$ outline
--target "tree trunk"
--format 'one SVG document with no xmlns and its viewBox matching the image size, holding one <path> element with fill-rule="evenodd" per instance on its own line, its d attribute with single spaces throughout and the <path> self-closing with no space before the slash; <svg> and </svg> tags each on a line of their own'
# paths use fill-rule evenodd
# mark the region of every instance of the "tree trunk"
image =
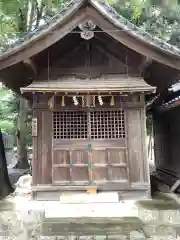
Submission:
<svg viewBox="0 0 180 240">
<path fill-rule="evenodd" d="M 5 155 L 5 151 L 4 146 L 2 134 L 1 129 L 0 132 L 0 199 L 2 199 L 9 195 L 9 194 L 14 192 L 14 190 L 10 182 L 7 169 L 7 164 Z"/>
<path fill-rule="evenodd" d="M 26 142 L 27 129 L 26 122 L 27 120 L 28 104 L 27 100 L 23 99 L 25 98 L 20 98 L 20 105 L 18 122 L 17 139 L 17 152 L 18 160 L 16 166 L 15 164 L 15 168 L 22 169 L 30 168 L 29 167 L 28 158 Z"/>
</svg>

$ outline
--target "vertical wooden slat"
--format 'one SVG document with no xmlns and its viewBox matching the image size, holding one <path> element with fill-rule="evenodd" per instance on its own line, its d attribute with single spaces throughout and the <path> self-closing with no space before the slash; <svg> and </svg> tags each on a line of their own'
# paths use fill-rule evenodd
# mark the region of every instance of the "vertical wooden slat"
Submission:
<svg viewBox="0 0 180 240">
<path fill-rule="evenodd" d="M 42 183 L 45 184 L 51 184 L 52 182 L 52 112 L 50 111 L 43 111 L 42 114 Z"/>
</svg>

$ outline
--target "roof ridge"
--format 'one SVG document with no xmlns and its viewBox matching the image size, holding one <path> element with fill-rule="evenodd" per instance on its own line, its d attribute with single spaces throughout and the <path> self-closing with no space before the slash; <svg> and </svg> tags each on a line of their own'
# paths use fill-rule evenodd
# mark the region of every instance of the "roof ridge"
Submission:
<svg viewBox="0 0 180 240">
<path fill-rule="evenodd" d="M 30 40 L 35 36 L 39 35 L 42 31 L 48 29 L 46 28 L 51 27 L 58 22 L 55 21 L 57 21 L 59 22 L 65 14 L 67 14 L 68 9 L 71 9 L 71 11 L 77 7 L 81 4 L 82 4 L 87 1 L 89 2 L 89 0 L 71 0 L 68 2 L 66 2 L 65 6 L 62 7 L 51 19 L 51 20 L 46 21 L 46 22 L 35 29 L 33 31 L 27 32 L 21 37 L 15 41 L 15 42 L 8 45 L 11 48 L 7 49 L 6 49 L 0 53 L 0 56 L 9 52 L 14 48 L 20 45 L 24 42 Z"/>
<path fill-rule="evenodd" d="M 100 10 L 105 10 L 108 15 L 109 16 L 110 16 L 109 13 L 113 14 L 114 19 L 116 19 L 119 24 L 123 29 L 126 25 L 126 31 L 131 30 L 130 33 L 134 35 L 137 35 L 136 32 L 138 33 L 138 36 L 137 37 L 142 39 L 146 37 L 150 39 L 145 39 L 151 41 L 157 48 L 157 42 L 159 45 L 158 47 L 171 53 L 172 53 L 173 50 L 176 55 L 179 55 L 180 55 L 180 49 L 176 46 L 168 43 L 164 40 L 161 38 L 157 36 L 154 36 L 145 30 L 132 23 L 127 19 L 125 18 L 114 9 L 116 8 L 114 8 L 108 4 L 106 0 L 99 0 L 101 1 L 94 0 L 90 0 L 92 3 L 101 8 L 103 7 L 104 8 Z M 112 16 L 111 17 L 112 19 Z M 178 54 L 177 53 L 178 51 Z"/>
<path fill-rule="evenodd" d="M 48 30 L 46 29 L 51 28 L 60 22 L 64 17 L 66 14 L 66 16 L 81 6 L 81 5 L 90 3 L 93 6 L 101 12 L 101 14 L 105 14 L 108 19 L 113 22 L 116 26 L 124 30 L 125 31 L 129 31 L 129 35 L 130 34 L 139 39 L 142 41 L 147 42 L 157 48 L 175 55 L 180 56 L 180 49 L 177 47 L 173 45 L 168 43 L 164 40 L 158 36 L 154 36 L 143 29 L 130 22 L 129 20 L 125 18 L 120 14 L 111 6 L 108 4 L 106 0 L 70 0 L 69 2 L 65 4 L 65 6 L 58 11 L 51 19 L 51 20 L 40 26 L 36 29 L 26 34 L 22 37 L 20 38 L 12 44 L 6 45 L 9 49 L 6 48 L 0 55 L 0 57 L 5 54 L 6 54 L 10 53 L 13 49 L 19 46 L 19 47 L 34 38 L 39 36 L 43 31 L 44 30 Z"/>
</svg>

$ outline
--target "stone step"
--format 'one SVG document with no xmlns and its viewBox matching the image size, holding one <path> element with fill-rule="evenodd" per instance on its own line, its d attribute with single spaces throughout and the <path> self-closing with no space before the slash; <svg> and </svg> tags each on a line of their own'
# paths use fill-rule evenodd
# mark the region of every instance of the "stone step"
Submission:
<svg viewBox="0 0 180 240">
<path fill-rule="evenodd" d="M 60 203 L 118 203 L 119 201 L 119 197 L 117 192 L 104 192 L 100 193 L 93 194 L 83 193 L 65 193 L 60 195 Z"/>
<path fill-rule="evenodd" d="M 136 205 L 135 206 L 134 201 L 128 201 L 116 203 L 79 203 L 81 204 L 75 203 L 61 203 L 57 201 L 55 202 L 46 202 L 45 205 L 45 217 L 48 218 L 66 218 L 70 217 L 74 218 L 81 217 L 102 217 L 106 218 L 111 217 L 111 218 L 116 217 L 136 217 L 138 214 L 138 209 Z"/>
<path fill-rule="evenodd" d="M 55 236 L 62 235 L 66 236 L 71 235 L 84 235 L 89 236 L 94 235 L 98 236 L 107 235 L 126 235 L 130 233 L 132 231 L 138 231 L 142 232 L 143 227 L 143 223 L 140 219 L 131 217 L 126 217 L 128 218 L 117 218 L 113 219 L 103 218 L 88 218 L 72 219 L 68 218 L 64 219 L 45 219 L 42 224 L 41 231 L 41 235 L 50 236 Z"/>
</svg>

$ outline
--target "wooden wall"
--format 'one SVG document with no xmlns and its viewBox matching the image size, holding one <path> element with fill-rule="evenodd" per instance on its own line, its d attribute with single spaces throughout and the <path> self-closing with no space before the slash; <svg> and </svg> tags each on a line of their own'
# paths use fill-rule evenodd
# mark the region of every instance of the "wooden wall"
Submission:
<svg viewBox="0 0 180 240">
<path fill-rule="evenodd" d="M 127 138 L 128 146 L 128 156 L 130 167 L 130 171 L 131 181 L 134 183 L 139 183 L 148 182 L 149 180 L 148 174 L 149 174 L 147 161 L 146 148 L 146 140 L 145 135 L 146 137 L 145 122 L 145 112 L 143 108 L 138 109 L 134 109 L 130 108 L 131 109 L 127 109 L 127 128 L 128 134 Z"/>
<path fill-rule="evenodd" d="M 170 158 L 169 151 L 169 145 L 168 126 L 168 119 L 166 113 L 154 112 L 153 115 L 153 120 L 154 138 L 154 145 L 155 163 L 157 168 L 161 168 L 162 166 L 166 168 L 167 168 L 169 164 L 168 162 Z"/>
<path fill-rule="evenodd" d="M 40 99 L 39 100 L 39 96 L 34 96 L 33 117 L 35 119 L 37 119 L 37 134 L 33 134 L 33 166 L 33 183 L 34 185 L 43 184 L 51 184 L 52 182 L 51 170 L 52 166 L 52 113 L 48 108 L 48 104 L 47 99 L 45 96 Z"/>
<path fill-rule="evenodd" d="M 125 138 L 127 149 L 123 149 L 125 150 L 126 159 L 124 159 L 128 165 L 128 176 L 127 178 L 130 184 L 137 186 L 142 186 L 149 183 L 149 174 L 147 161 L 145 139 L 145 110 L 144 99 L 143 96 L 139 102 L 128 102 L 124 103 L 124 108 L 126 119 L 125 118 L 126 131 L 127 137 Z M 41 96 L 34 97 L 34 104 L 33 117 L 37 119 L 37 135 L 33 137 L 33 147 L 34 151 L 33 164 L 33 185 L 46 184 L 52 184 L 52 170 L 53 154 L 56 158 L 57 149 L 53 153 L 52 142 L 52 110 L 48 108 L 48 97 L 42 94 Z M 96 150 L 91 153 L 96 155 Z M 106 148 L 113 147 L 108 145 Z M 78 164 L 81 160 L 77 160 Z M 55 163 L 57 159 L 54 159 Z M 105 167 L 103 171 L 106 171 Z M 106 155 L 109 156 L 109 153 Z M 110 155 L 110 159 L 112 158 Z M 112 161 L 113 164 L 113 158 Z"/>
<path fill-rule="evenodd" d="M 103 48 L 104 44 L 100 41 L 99 41 L 93 39 L 89 41 L 85 40 L 74 49 L 70 51 L 70 50 L 62 57 L 56 59 L 50 59 L 50 64 L 49 69 L 46 65 L 41 68 L 37 80 L 43 80 L 43 81 L 49 77 L 52 80 L 56 80 L 62 76 L 62 75 L 75 74 L 79 77 L 97 77 L 103 74 L 124 74 L 128 76 L 140 76 L 140 72 L 139 67 L 142 60 L 142 56 L 132 51 L 128 50 L 125 51 L 124 47 L 120 45 L 120 48 L 117 52 L 117 48 L 113 47 L 113 52 L 109 52 L 106 48 Z M 39 61 L 41 61 L 41 65 L 44 61 L 44 59 L 48 59 L 48 57 L 43 55 Z M 109 48 L 110 44 L 108 43 L 104 45 Z"/>
<path fill-rule="evenodd" d="M 169 156 L 168 160 L 166 157 L 166 162 L 164 163 L 165 167 L 167 164 L 171 170 L 180 176 L 180 107 L 172 108 L 172 109 L 166 113 L 167 117 L 168 125 L 168 138 L 169 152 Z"/>
<path fill-rule="evenodd" d="M 153 115 L 154 121 L 154 130 L 155 152 L 155 157 L 156 167 L 171 171 L 176 172 L 176 174 L 180 175 L 180 163 L 179 159 L 180 153 L 180 108 L 176 107 L 171 109 L 167 111 L 157 113 L 157 112 Z"/>
</svg>

